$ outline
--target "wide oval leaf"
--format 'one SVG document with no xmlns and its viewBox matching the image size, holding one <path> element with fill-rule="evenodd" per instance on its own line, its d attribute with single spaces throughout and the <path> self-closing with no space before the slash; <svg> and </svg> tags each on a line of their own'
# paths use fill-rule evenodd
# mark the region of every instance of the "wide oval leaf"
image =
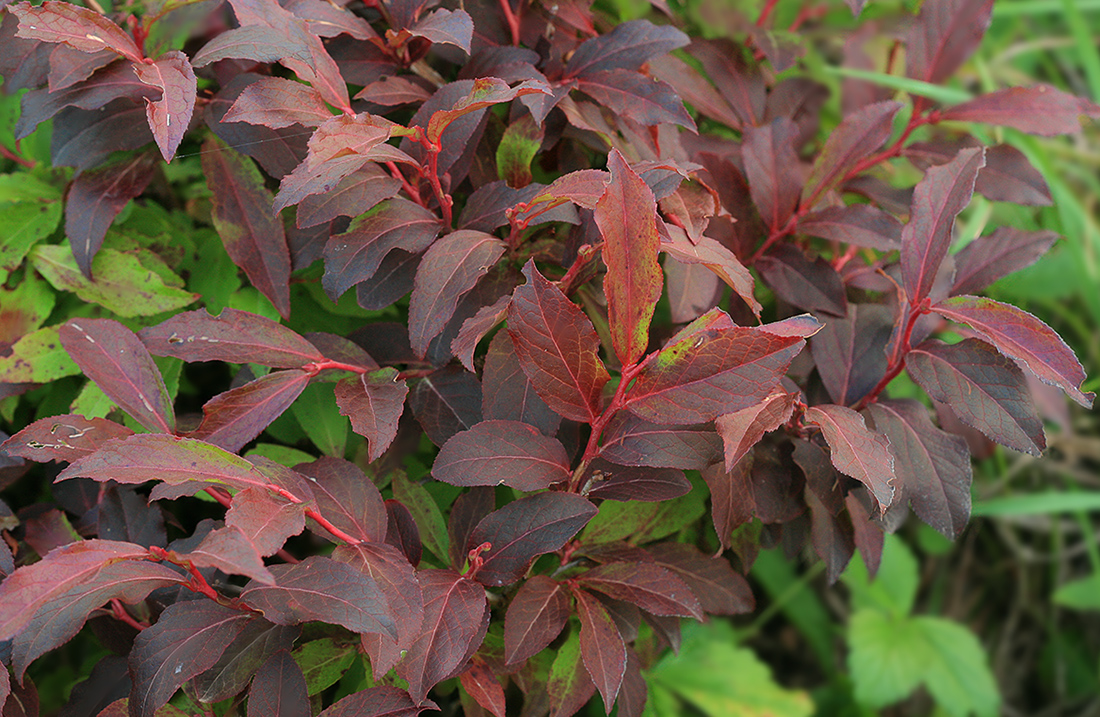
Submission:
<svg viewBox="0 0 1100 717">
<path fill-rule="evenodd" d="M 510 602 L 506 615 L 504 632 L 505 652 L 504 657 L 507 664 L 518 664 L 533 656 L 549 645 L 560 633 L 570 614 L 570 601 L 566 586 L 544 575 L 535 575 L 525 581 Z"/>
<path fill-rule="evenodd" d="M 542 435 L 535 427 L 516 421 L 491 420 L 480 422 L 470 429 L 454 435 L 442 447 L 433 465 L 432 474 L 437 480 L 461 486 L 506 485 L 525 491 L 541 490 L 570 477 L 567 453 L 561 443 L 554 438 Z"/>
</svg>

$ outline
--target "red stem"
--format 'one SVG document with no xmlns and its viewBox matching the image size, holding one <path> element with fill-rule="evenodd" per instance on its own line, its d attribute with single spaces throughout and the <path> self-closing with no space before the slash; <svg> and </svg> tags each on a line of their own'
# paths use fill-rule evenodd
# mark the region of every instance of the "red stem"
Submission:
<svg viewBox="0 0 1100 717">
<path fill-rule="evenodd" d="M 520 22 L 517 13 L 512 9 L 510 0 L 499 0 L 502 13 L 509 29 L 512 43 L 513 46 L 519 46 L 520 42 Z"/>
<path fill-rule="evenodd" d="M 767 0 L 767 1 L 755 23 L 757 27 L 763 28 L 778 3 L 778 0 Z"/>
<path fill-rule="evenodd" d="M 373 369 L 357 365 L 342 363 L 342 362 L 326 359 L 322 361 L 307 363 L 300 368 L 312 376 L 317 374 L 324 370 L 331 369 L 344 370 L 362 374 L 369 372 Z"/>
<path fill-rule="evenodd" d="M 138 620 L 129 614 L 120 600 L 116 598 L 110 600 L 110 604 L 112 612 L 117 619 L 139 631 L 146 629 L 149 625 Z"/>
<path fill-rule="evenodd" d="M 442 148 L 438 143 L 427 145 L 428 153 L 428 160 L 427 177 L 443 213 L 443 220 L 445 227 L 449 230 L 452 226 L 452 211 L 453 201 L 451 197 L 443 191 L 438 170 L 438 156 Z"/>
<path fill-rule="evenodd" d="M 15 153 L 2 144 L 0 144 L 0 156 L 15 162 L 25 168 L 32 169 L 36 166 L 36 163 L 32 160 L 27 159 Z"/>
<path fill-rule="evenodd" d="M 425 202 L 421 196 L 418 188 L 412 185 L 406 178 L 394 162 L 385 162 L 386 166 L 393 177 L 401 182 L 403 188 L 413 201 L 421 206 L 425 206 Z"/>
<path fill-rule="evenodd" d="M 901 338 L 892 351 L 886 372 L 882 378 L 870 392 L 854 405 L 853 409 L 858 411 L 877 400 L 879 396 L 889 383 L 900 374 L 904 366 L 906 356 L 910 349 L 911 337 L 918 319 L 924 314 L 928 312 L 929 301 L 927 299 L 915 306 L 911 305 L 908 313 L 905 318 L 905 323 Z"/>
<path fill-rule="evenodd" d="M 622 408 L 625 403 L 627 388 L 648 362 L 647 358 L 623 368 L 618 386 L 610 403 L 601 414 L 591 425 L 591 433 L 583 457 L 570 482 L 569 491 L 574 493 L 579 492 L 583 488 L 581 482 L 589 464 L 597 457 L 600 451 L 600 439 L 603 431 L 616 412 Z"/>
<path fill-rule="evenodd" d="M 353 545 L 363 541 L 339 529 L 312 508 L 307 508 L 304 513 L 319 524 L 335 537 L 348 544 Z"/>
</svg>

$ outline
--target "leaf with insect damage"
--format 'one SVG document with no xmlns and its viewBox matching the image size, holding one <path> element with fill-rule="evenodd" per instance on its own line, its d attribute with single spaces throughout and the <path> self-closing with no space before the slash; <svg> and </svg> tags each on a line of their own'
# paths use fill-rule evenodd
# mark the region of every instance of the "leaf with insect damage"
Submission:
<svg viewBox="0 0 1100 717">
<path fill-rule="evenodd" d="M 79 415 L 70 414 L 45 418 L 34 422 L 5 441 L 0 448 L 6 455 L 41 462 L 48 462 L 52 460 L 72 462 L 93 453 L 109 440 L 133 435 L 133 431 L 126 427 L 102 418 L 89 419 Z"/>
<path fill-rule="evenodd" d="M 296 368 L 312 362 L 324 361 L 325 357 L 309 342 L 293 331 L 271 320 L 249 312 L 226 308 L 215 317 L 202 310 L 179 314 L 155 326 L 141 330 L 139 335 L 152 354 L 159 356 L 172 356 L 188 362 L 201 361 L 223 361 L 231 363 L 254 363 L 275 368 Z"/>
</svg>

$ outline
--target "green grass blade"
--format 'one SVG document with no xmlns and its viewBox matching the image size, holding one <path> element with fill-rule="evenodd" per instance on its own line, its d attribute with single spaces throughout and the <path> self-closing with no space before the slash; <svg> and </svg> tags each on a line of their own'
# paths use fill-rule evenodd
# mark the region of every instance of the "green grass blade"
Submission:
<svg viewBox="0 0 1100 717">
<path fill-rule="evenodd" d="M 1100 511 L 1100 491 L 1086 492 L 1049 492 L 1016 495 L 976 502 L 971 513 L 975 517 L 994 517 L 1055 514 Z"/>
<path fill-rule="evenodd" d="M 871 82 L 881 86 L 915 95 L 926 97 L 940 103 L 949 105 L 961 103 L 970 100 L 973 96 L 966 91 L 925 82 L 904 77 L 871 71 L 840 67 L 822 67 L 822 71 L 828 74 Z"/>
</svg>

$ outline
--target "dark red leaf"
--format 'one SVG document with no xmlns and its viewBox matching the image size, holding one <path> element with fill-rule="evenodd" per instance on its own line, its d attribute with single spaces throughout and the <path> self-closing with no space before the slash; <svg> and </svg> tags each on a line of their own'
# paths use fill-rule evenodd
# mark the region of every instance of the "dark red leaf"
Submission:
<svg viewBox="0 0 1100 717">
<path fill-rule="evenodd" d="M 811 261 L 800 248 L 789 244 L 779 244 L 755 263 L 767 283 L 779 297 L 797 307 L 808 311 L 823 312 L 843 317 L 847 311 L 846 289 L 838 272 L 830 263 L 820 256 Z"/>
<path fill-rule="evenodd" d="M 375 311 L 387 308 L 403 296 L 411 292 L 421 256 L 398 249 L 388 254 L 372 277 L 372 281 L 359 283 L 356 298 L 360 307 L 370 311 Z M 403 344 L 410 356 L 412 350 L 407 348 L 407 329 Z"/>
<path fill-rule="evenodd" d="M 542 435 L 536 428 L 525 423 L 511 421 L 491 420 L 477 423 L 470 429 L 454 435 L 442 447 L 433 464 L 432 474 L 435 479 L 461 486 L 485 486 L 506 485 L 524 491 L 540 490 L 570 478 L 568 457 L 564 448 L 556 439 Z"/>
<path fill-rule="evenodd" d="M 700 470 L 712 464 L 722 455 L 721 437 L 708 425 L 680 426 L 665 426 L 651 423 L 624 411 L 615 415 L 605 430 L 600 456 L 609 461 L 626 466 L 668 467 L 685 469 Z"/>
<path fill-rule="evenodd" d="M 811 491 L 806 493 L 806 501 L 810 510 L 810 538 L 815 552 L 825 563 L 827 580 L 830 585 L 836 582 L 847 566 L 855 550 L 854 537 L 850 525 L 843 520 L 844 515 L 836 515 L 826 507 L 815 493 Z"/>
<path fill-rule="evenodd" d="M 865 484 L 875 498 L 881 511 L 891 504 L 895 493 L 896 476 L 894 468 L 894 457 L 890 451 L 888 438 L 868 430 L 862 416 L 851 409 L 841 406 L 826 404 L 807 408 L 805 415 L 806 422 L 819 426 L 830 448 L 830 457 L 837 470 Z"/>
<path fill-rule="evenodd" d="M 627 654 L 623 638 L 607 610 L 595 597 L 582 590 L 574 590 L 580 622 L 580 643 L 582 659 L 604 702 L 605 712 L 609 714 L 618 694 L 626 669 Z"/>
<path fill-rule="evenodd" d="M 358 539 L 371 543 L 380 543 L 384 541 L 387 527 L 387 518 L 384 503 L 378 490 L 357 465 L 339 458 L 323 457 L 310 463 L 299 464 L 294 469 L 311 479 L 311 487 L 318 511 L 336 527 Z"/>
<path fill-rule="evenodd" d="M 723 442 L 726 471 L 731 471 L 735 466 L 765 434 L 778 428 L 790 419 L 798 395 L 781 390 L 767 396 L 759 403 L 736 412 L 721 415 L 716 418 L 716 429 Z"/>
<path fill-rule="evenodd" d="M 688 44 L 689 38 L 673 26 L 656 26 L 646 20 L 635 20 L 616 25 L 611 32 L 588 39 L 573 53 L 565 67 L 565 77 L 585 76 L 596 72 L 618 69 L 637 70 L 650 59 L 662 55 Z"/>
<path fill-rule="evenodd" d="M 411 76 L 400 76 L 388 75 L 365 86 L 353 99 L 364 99 L 375 105 L 386 107 L 396 107 L 404 105 L 425 102 L 431 95 L 431 91 L 415 78 Z"/>
<path fill-rule="evenodd" d="M 694 68 L 673 55 L 667 55 L 653 59 L 649 62 L 650 72 L 658 78 L 670 84 L 681 98 L 699 112 L 735 129 L 741 128 L 742 124 L 740 117 L 702 74 Z"/>
<path fill-rule="evenodd" d="M 754 278 L 747 268 L 743 266 L 732 251 L 717 241 L 705 236 L 701 237 L 693 245 L 684 231 L 675 226 L 665 225 L 673 241 L 661 243 L 661 250 L 682 262 L 688 264 L 702 264 L 725 282 L 749 307 L 758 316 L 762 308 L 754 296 Z"/>
<path fill-rule="evenodd" d="M 974 190 L 989 199 L 996 201 L 1007 201 L 1019 204 L 1038 206 L 1049 206 L 1053 201 L 1045 179 L 1022 152 L 1009 144 L 1000 144 L 986 148 L 986 165 L 979 171 Z M 963 148 L 980 146 L 970 138 L 962 141 L 915 143 L 906 148 L 905 155 L 918 167 L 924 169 L 930 166 L 947 163 Z"/>
<path fill-rule="evenodd" d="M 357 692 L 341 699 L 320 713 L 317 717 L 415 717 L 429 707 L 417 705 L 406 691 L 390 686 L 379 686 Z"/>
<path fill-rule="evenodd" d="M 338 216 L 355 217 L 367 211 L 386 199 L 394 197 L 401 187 L 401 182 L 385 173 L 374 164 L 369 164 L 341 180 L 330 192 L 306 197 L 299 203 L 296 215 L 297 227 L 309 227 L 328 222 Z"/>
<path fill-rule="evenodd" d="M 648 686 L 641 671 L 642 665 L 634 649 L 628 649 L 626 670 L 617 701 L 617 717 L 642 717 L 648 696 Z"/>
<path fill-rule="evenodd" d="M 25 677 L 21 685 L 18 681 L 12 686 L 10 682 L 10 678 L 5 668 L 3 680 L 10 687 L 4 695 L 3 717 L 39 717 L 40 703 L 37 687 L 31 678 Z"/>
<path fill-rule="evenodd" d="M 253 487 L 242 490 L 234 495 L 232 504 L 226 515 L 226 524 L 239 530 L 262 556 L 272 555 L 281 549 L 289 537 L 301 533 L 305 526 L 304 510 L 301 504 L 290 502 L 283 498 L 272 494 L 265 488 Z M 260 581 L 270 583 L 270 579 Z"/>
<path fill-rule="evenodd" d="M 389 447 L 397 433 L 399 420 L 404 408 L 404 402 L 408 392 L 406 381 L 398 376 L 398 372 L 393 367 L 344 379 L 337 383 L 334 390 L 340 413 L 349 417 L 354 431 L 368 439 L 368 456 L 371 461 L 377 460 Z"/>
<path fill-rule="evenodd" d="M 746 58 L 744 48 L 728 39 L 714 40 L 695 40 L 687 51 L 701 63 L 708 78 L 714 83 L 720 94 L 739 117 L 742 125 L 756 125 L 764 118 L 766 85 L 758 64 Z"/>
<path fill-rule="evenodd" d="M 92 10 L 67 3 L 50 0 L 37 7 L 22 3 L 10 6 L 10 12 L 20 20 L 17 37 L 40 40 L 52 43 L 64 43 L 78 50 L 90 53 L 110 49 L 137 63 L 142 61 L 142 54 L 128 34 L 103 15 Z"/>
<path fill-rule="evenodd" d="M 245 689 L 259 667 L 272 655 L 280 650 L 290 650 L 300 631 L 297 627 L 277 626 L 255 615 L 251 615 L 250 619 L 241 632 L 225 650 L 216 664 L 193 679 L 191 683 L 199 699 L 207 703 L 218 702 L 236 695 Z"/>
<path fill-rule="evenodd" d="M 307 692 L 306 680 L 301 669 L 287 650 L 281 650 L 268 659 L 259 669 L 251 685 L 246 713 L 248 717 L 311 717 L 312 713 Z"/>
<path fill-rule="evenodd" d="M 373 277 L 386 255 L 398 248 L 415 254 L 429 247 L 438 234 L 441 227 L 438 217 L 428 210 L 410 201 L 400 198 L 395 198 L 383 203 L 373 211 L 354 220 L 346 231 L 332 236 L 326 245 L 324 253 L 325 262 L 324 287 L 330 297 L 337 298 L 350 287 Z"/>
<path fill-rule="evenodd" d="M 144 146 L 153 139 L 147 122 L 144 104 L 129 98 L 120 98 L 94 110 L 85 110 L 75 107 L 69 107 L 62 110 L 54 117 L 50 154 L 53 166 L 71 166 L 81 170 L 97 166 L 107 159 L 113 152 L 135 150 Z"/>
<path fill-rule="evenodd" d="M 451 570 L 427 570 L 418 574 L 424 597 L 424 617 L 419 635 L 398 667 L 397 674 L 409 683 L 409 692 L 416 703 L 421 703 L 433 685 L 458 673 L 480 645 L 488 626 L 489 610 L 483 587 Z"/>
<path fill-rule="evenodd" d="M 482 420 L 481 407 L 482 402 L 481 385 L 473 374 L 457 366 L 450 366 L 437 371 L 415 383 L 411 391 L 409 404 L 419 422 L 432 442 L 440 447 L 455 434 L 468 429 Z"/>
<path fill-rule="evenodd" d="M 451 506 L 447 521 L 447 529 L 449 540 L 448 557 L 453 568 L 460 571 L 465 570 L 468 558 L 466 547 L 470 535 L 480 521 L 495 509 L 496 503 L 494 487 L 480 486 L 460 494 Z"/>
<path fill-rule="evenodd" d="M 678 324 L 690 322 L 717 305 L 720 301 L 724 290 L 717 275 L 704 265 L 684 263 L 674 257 L 668 257 L 663 264 L 667 287 L 671 319 L 674 324 Z"/>
<path fill-rule="evenodd" d="M 117 322 L 109 319 L 80 319 L 79 324 L 72 319 L 60 328 L 59 335 L 62 345 L 88 378 L 92 380 L 111 400 L 149 430 L 172 433 L 175 427 L 174 411 L 162 377 L 147 349 L 133 332 Z"/>
<path fill-rule="evenodd" d="M 305 84 L 275 77 L 265 77 L 247 86 L 222 118 L 221 122 L 244 122 L 276 129 L 296 124 L 313 128 L 332 118 L 332 114 L 317 91 Z"/>
<path fill-rule="evenodd" d="M 539 555 L 558 550 L 582 528 L 597 512 L 596 507 L 582 496 L 569 493 L 539 493 L 512 502 L 484 518 L 471 534 L 467 546 L 471 548 L 490 542 L 491 547 L 482 554 L 483 565 L 473 576 L 480 582 L 489 586 L 499 586 L 511 584 L 522 578 L 532 560 Z"/>
<path fill-rule="evenodd" d="M 283 57 L 303 48 L 295 47 L 285 34 L 273 28 L 260 25 L 249 25 L 220 33 L 193 56 L 192 64 L 197 68 L 226 59 L 247 59 L 259 62 L 277 62 Z"/>
<path fill-rule="evenodd" d="M 1081 132 L 1081 116 L 1094 114 L 1095 106 L 1087 100 L 1070 94 L 1046 84 L 1039 84 L 1028 87 L 1013 87 L 982 95 L 975 99 L 943 110 L 941 116 L 943 120 L 986 123 L 1014 128 L 1020 131 L 1043 136 L 1051 136 Z"/>
<path fill-rule="evenodd" d="M 657 230 L 657 208 L 653 193 L 617 150 L 613 150 L 607 162 L 611 178 L 595 207 L 594 218 L 603 239 L 602 255 L 608 270 L 604 280 L 610 330 L 615 352 L 624 366 L 633 365 L 644 355 L 649 339 L 649 326 L 663 286 L 662 272 L 657 260 L 661 242 Z"/>
<path fill-rule="evenodd" d="M 628 69 L 611 70 L 587 73 L 578 80 L 577 88 L 616 114 L 643 125 L 652 126 L 667 123 L 679 125 L 695 132 L 695 124 L 673 87 L 662 81 Z"/>
<path fill-rule="evenodd" d="M 34 422 L 4 442 L 0 448 L 6 455 L 41 462 L 55 460 L 72 462 L 93 453 L 109 440 L 134 435 L 131 430 L 119 424 L 100 418 L 87 419 L 80 415 L 71 414 L 44 418 Z"/>
<path fill-rule="evenodd" d="M 203 172 L 213 196 L 213 221 L 229 255 L 236 265 L 244 270 L 252 284 L 269 299 L 283 317 L 290 316 L 289 289 L 290 257 L 283 224 L 271 213 L 272 196 L 253 162 L 212 136 L 205 142 L 202 157 Z"/>
<path fill-rule="evenodd" d="M 378 36 L 366 20 L 337 5 L 332 5 L 321 0 L 292 0 L 285 5 L 295 16 L 307 20 L 310 32 L 315 35 L 327 38 L 336 37 L 342 34 L 347 34 L 358 40 L 369 40 Z"/>
<path fill-rule="evenodd" d="M 257 545 L 238 528 L 231 526 L 211 531 L 196 548 L 182 555 L 183 559 L 188 560 L 196 567 L 212 567 L 232 575 L 242 575 L 267 584 L 274 584 L 274 577 L 264 566 L 261 553 Z"/>
<path fill-rule="evenodd" d="M 408 28 L 412 36 L 425 38 L 433 43 L 453 45 L 469 53 L 474 29 L 472 18 L 465 10 L 456 10 L 438 9 L 429 13 L 413 25 Z"/>
<path fill-rule="evenodd" d="M 129 661 L 133 684 L 129 700 L 130 717 L 143 717 L 153 714 L 165 704 L 182 684 L 214 665 L 232 640 L 242 631 L 251 618 L 249 613 L 222 606 L 206 598 L 170 604 L 154 625 L 138 634 Z"/>
<path fill-rule="evenodd" d="M 802 173 L 799 159 L 796 153 L 797 128 L 791 120 L 785 117 L 780 117 L 767 125 L 745 127 L 742 148 L 742 157 L 753 200 L 766 224 L 774 231 L 782 229 L 797 207 L 801 194 Z"/>
<path fill-rule="evenodd" d="M 899 248 L 901 243 L 902 224 L 892 216 L 868 204 L 854 204 L 846 207 L 830 207 L 810 213 L 799 219 L 797 226 L 798 232 L 823 238 L 884 251 L 888 251 Z"/>
<path fill-rule="evenodd" d="M 680 469 L 670 468 L 655 468 L 643 466 L 620 466 L 609 462 L 601 458 L 597 458 L 590 463 L 586 480 L 590 481 L 587 495 L 593 498 L 622 501 L 662 502 L 682 496 L 691 490 L 691 484 Z"/>
<path fill-rule="evenodd" d="M 295 565 L 275 565 L 270 568 L 276 579 L 276 585 L 257 585 L 253 583 L 241 593 L 242 602 L 261 611 L 267 619 L 278 624 L 290 625 L 316 620 L 337 624 L 355 632 L 380 632 L 397 639 L 396 625 L 387 601 L 374 580 L 352 567 L 321 556 L 312 556 Z"/>
<path fill-rule="evenodd" d="M 971 465 L 969 451 L 964 440 L 941 430 L 932 423 L 924 406 L 912 400 L 880 401 L 871 405 L 868 410 L 877 431 L 888 437 L 895 457 L 895 470 L 898 476 L 898 494 L 894 502 L 903 506 L 907 501 L 922 520 L 949 538 L 954 539 L 960 535 L 969 517 L 971 504 Z"/>
<path fill-rule="evenodd" d="M 929 295 L 937 273 L 951 244 L 955 217 L 970 201 L 978 172 L 985 164 L 984 153 L 981 148 L 961 150 L 952 161 L 944 165 L 931 168 L 915 189 L 908 223 L 902 228 L 901 271 L 909 301 L 915 305 Z"/>
<path fill-rule="evenodd" d="M 549 645 L 560 633 L 567 621 L 570 613 L 570 603 L 569 594 L 565 586 L 543 575 L 536 575 L 523 582 L 509 605 L 505 620 L 504 636 L 505 646 L 505 660 L 507 664 L 518 664 L 533 656 Z"/>
<path fill-rule="evenodd" d="M 484 389 L 482 411 L 486 420 L 522 421 L 538 428 L 545 435 L 554 435 L 561 421 L 561 417 L 552 411 L 535 391 L 531 382 L 523 372 L 512 340 L 505 330 L 496 334 L 490 343 L 483 370 Z"/>
<path fill-rule="evenodd" d="M 189 362 L 198 361 L 223 361 L 231 363 L 255 363 L 276 368 L 296 368 L 312 362 L 323 361 L 325 357 L 309 342 L 293 331 L 269 319 L 247 312 L 228 308 L 213 317 L 204 310 L 181 313 L 156 326 L 144 329 L 138 334 L 153 355 L 177 357 Z"/>
<path fill-rule="evenodd" d="M 75 530 L 67 516 L 61 511 L 55 508 L 51 508 L 37 514 L 26 516 L 22 521 L 24 532 L 24 540 L 37 554 L 44 555 L 56 548 L 67 545 L 82 538 Z"/>
<path fill-rule="evenodd" d="M 511 295 L 505 295 L 489 306 L 484 306 L 471 317 L 465 320 L 457 336 L 452 340 L 451 350 L 467 370 L 474 372 L 473 355 L 479 342 L 506 317 L 507 309 L 511 299 Z"/>
<path fill-rule="evenodd" d="M 698 600 L 687 585 L 673 573 L 659 565 L 646 563 L 617 562 L 596 566 L 576 579 L 581 586 L 636 605 L 647 612 L 660 616 L 694 617 L 699 620 L 703 620 L 703 613 Z"/>
<path fill-rule="evenodd" d="M 870 512 L 864 505 L 858 493 L 849 493 L 845 500 L 846 506 L 853 525 L 854 538 L 855 544 L 861 555 L 871 577 L 875 576 L 879 568 L 884 545 L 884 532 L 882 526 L 871 519 Z"/>
<path fill-rule="evenodd" d="M 537 81 L 524 81 L 511 88 L 501 79 L 493 77 L 474 79 L 467 94 L 461 97 L 448 108 L 433 112 L 426 126 L 425 135 L 429 141 L 438 144 L 446 129 L 459 118 L 469 114 L 481 111 L 492 105 L 510 101 L 520 96 L 538 93 L 549 94 L 549 87 L 544 83 Z"/>
<path fill-rule="evenodd" d="M 476 655 L 471 660 L 470 667 L 459 676 L 464 690 L 477 701 L 482 708 L 488 711 L 496 717 L 505 717 L 505 697 L 503 688 L 487 663 Z"/>
<path fill-rule="evenodd" d="M 299 128 L 293 126 L 277 130 L 273 130 L 263 126 L 240 123 L 226 123 L 221 121 L 228 109 L 246 87 L 263 77 L 249 73 L 242 73 L 226 83 L 208 103 L 204 111 L 204 121 L 223 141 L 257 160 L 266 172 L 276 178 L 281 178 L 294 170 L 306 156 L 308 149 L 308 138 Z"/>
<path fill-rule="evenodd" d="M 529 283 L 516 289 L 508 313 L 508 329 L 522 368 L 538 394 L 553 410 L 570 419 L 587 422 L 593 421 L 599 415 L 602 389 L 610 377 L 598 355 L 599 340 L 591 323 L 580 308 L 574 304 L 554 285 L 542 276 L 531 261 L 523 269 Z"/>
<path fill-rule="evenodd" d="M 923 5 L 918 16 L 911 26 L 906 41 L 906 75 L 912 78 L 938 84 L 954 73 L 978 46 L 990 22 L 993 0 L 942 0 Z"/>
<path fill-rule="evenodd" d="M 192 67 L 186 55 L 176 49 L 166 53 L 155 61 L 134 62 L 134 70 L 138 78 L 144 83 L 162 90 L 162 99 L 155 101 L 146 100 L 147 118 L 157 144 L 165 161 L 170 163 L 188 127 L 195 104 L 197 92 L 197 81 Z"/>
<path fill-rule="evenodd" d="M 829 320 L 823 329 L 811 339 L 811 349 L 823 383 L 833 401 L 840 405 L 852 405 L 868 394 L 885 374 L 887 363 L 885 352 L 894 328 L 894 320 L 891 310 L 885 306 L 874 304 L 849 304 L 846 318 Z"/>
<path fill-rule="evenodd" d="M 154 157 L 148 153 L 141 153 L 129 159 L 94 170 L 79 173 L 70 186 L 65 204 L 66 233 L 76 262 L 86 277 L 91 278 L 91 262 L 101 245 L 109 227 L 117 215 L 129 201 L 142 193 L 154 175 Z"/>
<path fill-rule="evenodd" d="M 208 442 L 234 453 L 255 438 L 288 408 L 305 388 L 309 381 L 309 374 L 299 369 L 273 372 L 238 387 L 217 395 L 203 406 L 203 422 L 188 437 Z"/>
<path fill-rule="evenodd" d="M 999 279 L 1034 263 L 1049 250 L 1059 237 L 1056 233 L 1049 231 L 1030 232 L 1009 227 L 1000 227 L 990 234 L 976 238 L 954 256 L 955 266 L 955 279 L 951 291 L 952 295 L 976 293 Z"/>
<path fill-rule="evenodd" d="M 646 548 L 657 564 L 677 574 L 692 590 L 699 600 L 701 607 L 706 613 L 724 615 L 751 613 L 755 607 L 755 600 L 747 580 L 732 569 L 725 557 L 705 555 L 692 545 L 681 543 L 667 542 L 654 544 Z"/>
<path fill-rule="evenodd" d="M 882 146 L 891 133 L 893 118 L 901 108 L 901 104 L 893 101 L 871 104 L 844 118 L 827 139 L 802 190 L 803 199 L 820 196 L 832 188 L 861 160 L 869 156 Z"/>
<path fill-rule="evenodd" d="M 123 540 L 145 546 L 163 547 L 167 542 L 164 516 L 159 506 L 150 504 L 146 497 L 132 488 L 124 486 L 109 486 L 102 494 L 99 504 L 97 524 L 98 536 L 104 539 L 115 540 Z"/>
<path fill-rule="evenodd" d="M 50 68 L 48 78 L 48 87 L 52 93 L 69 87 L 86 79 L 98 70 L 108 65 L 118 59 L 118 54 L 111 50 L 105 50 L 93 53 L 86 53 L 64 44 L 60 44 L 53 47 L 50 53 Z"/>
<path fill-rule="evenodd" d="M 1032 315 L 1014 306 L 990 299 L 970 296 L 958 296 L 933 305 L 933 310 L 948 319 L 969 325 L 1004 354 L 1025 366 L 1044 383 L 1059 387 L 1076 402 L 1090 409 L 1096 394 L 1082 392 L 1080 387 L 1087 375 L 1073 352 L 1054 330 Z"/>
</svg>

